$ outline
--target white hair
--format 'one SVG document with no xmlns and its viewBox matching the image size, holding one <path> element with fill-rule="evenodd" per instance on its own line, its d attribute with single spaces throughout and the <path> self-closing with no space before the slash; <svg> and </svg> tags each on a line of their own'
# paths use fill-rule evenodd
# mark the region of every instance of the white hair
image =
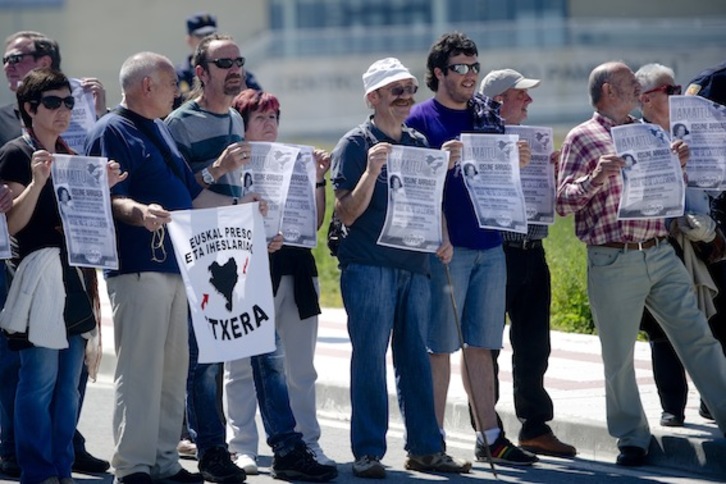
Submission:
<svg viewBox="0 0 726 484">
<path fill-rule="evenodd" d="M 142 52 L 133 55 L 125 60 L 120 70 L 119 79 L 120 84 L 124 93 L 126 93 L 141 82 L 145 77 L 153 77 L 160 70 L 167 67 L 173 70 L 173 65 L 167 57 L 153 52 Z"/>
<path fill-rule="evenodd" d="M 658 87 L 664 77 L 668 77 L 674 80 L 675 76 L 674 71 L 670 68 L 661 64 L 655 63 L 652 63 L 641 66 L 635 74 L 641 88 L 641 93 Z"/>
</svg>

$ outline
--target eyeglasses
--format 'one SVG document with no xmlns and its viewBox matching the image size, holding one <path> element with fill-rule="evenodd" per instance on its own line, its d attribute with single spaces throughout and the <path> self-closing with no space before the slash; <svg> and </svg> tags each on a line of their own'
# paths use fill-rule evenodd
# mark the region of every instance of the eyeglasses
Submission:
<svg viewBox="0 0 726 484">
<path fill-rule="evenodd" d="M 475 63 L 471 64 L 460 63 L 448 65 L 447 69 L 455 72 L 460 75 L 466 75 L 471 71 L 475 74 L 479 74 L 480 70 L 480 62 Z"/>
<path fill-rule="evenodd" d="M 211 60 L 211 64 L 212 63 L 221 69 L 230 69 L 235 64 L 238 68 L 244 66 L 245 62 L 245 57 L 238 57 L 236 58 L 220 58 Z"/>
<path fill-rule="evenodd" d="M 14 65 L 19 63 L 23 61 L 23 58 L 27 56 L 31 56 L 35 57 L 36 53 L 34 51 L 29 53 L 12 54 L 2 57 L 3 65 L 7 64 Z"/>
<path fill-rule="evenodd" d="M 644 92 L 643 94 L 647 94 L 660 91 L 665 93 L 669 96 L 674 95 L 680 95 L 682 92 L 682 87 L 679 85 L 663 85 L 658 87 Z"/>
<path fill-rule="evenodd" d="M 63 104 L 67 109 L 72 110 L 75 104 L 75 98 L 72 96 L 62 97 L 51 95 L 49 96 L 43 96 L 40 100 L 32 101 L 33 104 L 41 104 L 47 109 L 51 110 L 55 110 L 59 109 Z"/>
<path fill-rule="evenodd" d="M 394 96 L 399 97 L 404 94 L 412 95 L 416 94 L 417 90 L 418 90 L 418 86 L 414 85 L 408 85 L 402 86 L 398 85 L 400 86 L 396 86 L 386 89 Z"/>
</svg>

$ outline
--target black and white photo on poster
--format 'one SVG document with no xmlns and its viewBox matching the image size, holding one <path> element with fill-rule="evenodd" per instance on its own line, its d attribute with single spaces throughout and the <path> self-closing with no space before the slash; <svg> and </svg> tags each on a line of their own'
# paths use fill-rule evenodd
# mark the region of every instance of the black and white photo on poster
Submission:
<svg viewBox="0 0 726 484">
<path fill-rule="evenodd" d="M 521 233 L 527 233 L 527 218 L 525 208 L 525 201 L 520 178 L 518 143 L 518 135 L 475 134 L 463 133 L 461 137 L 463 148 L 461 164 L 461 172 L 481 228 L 509 231 Z"/>
</svg>

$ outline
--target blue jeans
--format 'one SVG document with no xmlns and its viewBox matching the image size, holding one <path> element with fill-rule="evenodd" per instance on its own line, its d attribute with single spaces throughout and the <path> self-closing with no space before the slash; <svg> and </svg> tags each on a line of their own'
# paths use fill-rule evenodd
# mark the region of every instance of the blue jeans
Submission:
<svg viewBox="0 0 726 484">
<path fill-rule="evenodd" d="M 78 386 L 85 350 L 86 340 L 80 335 L 68 337 L 69 347 L 63 350 L 34 347 L 19 351 L 21 363 L 15 403 L 15 434 L 17 459 L 22 471 L 21 483 L 36 483 L 53 476 L 61 478 L 70 477 L 74 456 L 72 440 L 76 425 L 79 399 Z"/>
<path fill-rule="evenodd" d="M 505 315 L 507 271 L 504 253 L 501 245 L 486 250 L 476 250 L 460 247 L 455 247 L 452 259 L 448 266 L 448 275 L 445 266 L 432 254 L 431 259 L 431 310 L 427 317 L 428 322 L 427 339 L 428 348 L 435 354 L 453 353 L 461 347 L 451 298 L 450 275 L 464 343 L 474 347 L 495 350 L 501 349 L 503 337 L 503 323 Z"/>
<path fill-rule="evenodd" d="M 348 319 L 348 330 L 352 346 L 351 373 L 351 401 L 352 405 L 351 438 L 352 450 L 356 459 L 366 455 L 382 458 L 386 452 L 386 436 L 389 416 L 386 377 L 386 354 L 390 338 L 391 342 L 399 407 L 405 423 L 406 433 L 406 450 L 413 455 L 431 454 L 442 450 L 442 440 L 435 417 L 430 363 L 424 340 L 423 329 L 428 317 L 430 292 L 430 284 L 426 276 L 399 269 L 357 264 L 350 264 L 341 271 L 341 292 Z"/>
<path fill-rule="evenodd" d="M 0 383 L 0 428 L 0 458 L 6 458 L 15 456 L 15 446 L 13 420 L 15 397 L 15 391 L 17 386 L 20 363 L 18 352 L 9 349 L 7 337 L 0 333 Z M 5 262 L 0 260 L 0 309 L 4 306 L 7 296 L 7 279 Z"/>
<path fill-rule="evenodd" d="M 18 374 L 20 366 L 20 361 L 19 352 L 10 349 L 8 345 L 8 340 L 4 334 L 0 334 L 0 451 L 0 458 L 9 458 L 15 456 L 14 424 L 13 420 L 16 390 L 18 381 Z"/>
<path fill-rule="evenodd" d="M 275 336 L 277 349 L 273 352 L 251 357 L 251 363 L 260 413 L 267 436 L 267 442 L 275 454 L 280 454 L 284 455 L 302 441 L 302 434 L 295 431 L 296 422 L 290 404 L 287 384 L 284 367 L 284 351 L 281 346 L 279 337 L 276 331 Z"/>
<path fill-rule="evenodd" d="M 187 383 L 187 397 L 186 401 L 187 423 L 189 431 L 197 446 L 197 456 L 200 460 L 205 452 L 211 448 L 220 447 L 226 448 L 225 433 L 225 421 L 222 404 L 221 377 L 223 373 L 223 363 L 199 364 L 198 359 L 199 349 L 190 318 L 188 322 L 189 340 L 189 367 Z"/>
</svg>

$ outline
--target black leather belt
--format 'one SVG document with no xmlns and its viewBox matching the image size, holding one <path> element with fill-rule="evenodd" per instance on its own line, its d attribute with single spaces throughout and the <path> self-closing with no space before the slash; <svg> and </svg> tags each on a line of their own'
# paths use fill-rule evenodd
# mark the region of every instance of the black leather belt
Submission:
<svg viewBox="0 0 726 484">
<path fill-rule="evenodd" d="M 612 242 L 601 244 L 602 247 L 606 247 L 613 248 L 629 250 L 645 250 L 657 246 L 662 243 L 667 242 L 667 237 L 664 236 L 660 237 L 655 237 L 642 242 Z"/>
<path fill-rule="evenodd" d="M 511 241 L 507 240 L 503 241 L 503 244 L 508 247 L 524 250 L 540 248 L 543 246 L 542 240 L 538 239 L 532 240 L 525 239 L 523 240 L 513 240 Z"/>
</svg>

